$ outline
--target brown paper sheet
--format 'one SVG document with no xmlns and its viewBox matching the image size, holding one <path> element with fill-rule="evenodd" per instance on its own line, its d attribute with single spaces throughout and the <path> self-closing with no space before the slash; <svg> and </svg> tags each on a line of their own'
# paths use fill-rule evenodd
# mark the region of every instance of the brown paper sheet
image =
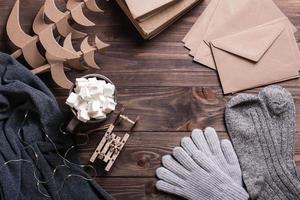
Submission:
<svg viewBox="0 0 300 200">
<path fill-rule="evenodd" d="M 158 34 L 169 26 L 174 22 L 180 17 L 192 8 L 198 3 L 202 1 L 203 0 L 181 0 L 173 5 L 167 8 L 162 12 L 151 17 L 145 21 L 141 22 L 136 21 L 131 15 L 131 14 L 126 4 L 125 0 L 116 0 L 119 5 L 134 25 L 144 39 L 150 39 Z"/>
<path fill-rule="evenodd" d="M 131 14 L 134 19 L 140 22 L 144 21 L 148 18 L 162 11 L 173 4 L 177 2 L 179 0 L 125 0 L 127 6 Z"/>
</svg>

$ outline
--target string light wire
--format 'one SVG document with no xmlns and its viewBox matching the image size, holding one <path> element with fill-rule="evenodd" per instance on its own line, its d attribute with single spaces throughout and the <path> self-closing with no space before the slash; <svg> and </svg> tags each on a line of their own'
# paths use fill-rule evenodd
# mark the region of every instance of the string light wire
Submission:
<svg viewBox="0 0 300 200">
<path fill-rule="evenodd" d="M 25 114 L 20 127 L 17 132 L 18 138 L 23 145 L 25 149 L 30 149 L 33 153 L 35 158 L 33 162 L 29 160 L 20 158 L 21 159 L 16 159 L 7 161 L 3 163 L 0 167 L 0 173 L 3 169 L 3 168 L 10 165 L 20 163 L 18 164 L 25 163 L 30 164 L 32 168 L 34 178 L 36 181 L 37 188 L 40 194 L 48 198 L 52 198 L 58 195 L 63 189 L 66 181 L 72 178 L 78 178 L 87 181 L 94 181 L 93 177 L 97 177 L 97 172 L 95 168 L 91 165 L 78 164 L 70 161 L 67 158 L 71 151 L 79 147 L 87 145 L 89 142 L 89 135 L 105 130 L 110 126 L 108 124 L 96 129 L 88 131 L 85 133 L 78 133 L 75 135 L 87 138 L 86 139 L 85 142 L 78 144 L 70 146 L 62 156 L 56 145 L 49 135 L 48 135 L 40 121 L 40 127 L 47 140 L 50 142 L 59 158 L 63 161 L 63 164 L 56 166 L 50 174 L 48 178 L 43 179 L 39 177 L 37 172 L 37 168 L 39 161 L 39 156 L 32 145 L 25 141 L 21 136 L 22 130 L 29 116 L 28 110 Z M 75 173 L 71 173 L 65 176 L 62 182 L 57 191 L 55 191 L 54 195 L 50 195 L 46 192 L 41 190 L 43 186 L 53 180 L 55 181 L 55 176 L 58 170 L 65 168 L 70 171 L 74 168 L 80 168 L 85 171 L 90 168 L 94 173 L 88 177 Z M 59 129 L 61 134 L 66 135 L 70 134 L 62 129 L 61 125 Z"/>
</svg>

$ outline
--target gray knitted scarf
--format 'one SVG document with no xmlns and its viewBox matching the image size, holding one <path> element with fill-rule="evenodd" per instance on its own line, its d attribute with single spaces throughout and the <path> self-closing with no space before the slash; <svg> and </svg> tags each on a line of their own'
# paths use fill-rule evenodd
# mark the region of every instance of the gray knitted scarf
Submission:
<svg viewBox="0 0 300 200">
<path fill-rule="evenodd" d="M 87 199 L 91 200 L 96 199 L 114 199 L 92 180 L 88 181 L 85 179 L 91 179 L 87 173 L 77 165 L 70 163 L 65 167 L 64 159 L 55 151 L 57 150 L 63 155 L 67 148 L 71 146 L 72 142 L 70 137 L 59 132 L 59 126 L 63 120 L 61 112 L 54 97 L 42 81 L 14 59 L 7 55 L 0 52 L 0 199 L 8 200 L 21 199 L 61 199 L 66 200 L 70 199 L 75 200 Z M 74 163 L 79 163 L 76 155 L 73 150 L 71 158 L 67 158 Z M 57 169 L 53 176 L 53 170 L 60 165 L 64 166 Z"/>
</svg>

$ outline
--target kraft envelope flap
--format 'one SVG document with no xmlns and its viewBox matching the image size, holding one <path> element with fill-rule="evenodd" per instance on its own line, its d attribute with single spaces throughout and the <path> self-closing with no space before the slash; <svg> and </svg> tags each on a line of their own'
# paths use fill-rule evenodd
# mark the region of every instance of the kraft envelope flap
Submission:
<svg viewBox="0 0 300 200">
<path fill-rule="evenodd" d="M 267 50 L 271 47 L 273 43 L 278 37 L 284 29 L 286 24 L 281 21 L 276 20 L 276 23 L 268 23 L 240 32 L 236 34 L 217 39 L 210 43 L 215 47 L 244 58 L 245 58 L 254 62 L 258 62 L 263 56 Z"/>
</svg>

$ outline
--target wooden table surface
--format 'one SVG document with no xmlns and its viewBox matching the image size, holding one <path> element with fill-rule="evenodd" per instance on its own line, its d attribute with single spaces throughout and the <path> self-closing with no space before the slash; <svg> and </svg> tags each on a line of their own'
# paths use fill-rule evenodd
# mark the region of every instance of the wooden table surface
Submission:
<svg viewBox="0 0 300 200">
<path fill-rule="evenodd" d="M 98 2 L 105 11 L 104 15 L 86 12 L 89 18 L 97 24 L 94 28 L 83 28 L 92 35 L 96 34 L 104 41 L 112 45 L 104 55 L 97 55 L 96 59 L 103 69 L 97 71 L 91 70 L 79 73 L 74 71 L 67 74 L 72 79 L 90 73 L 100 73 L 111 79 L 117 86 L 119 103 L 126 107 L 126 114 L 131 117 L 140 116 L 140 121 L 110 173 L 103 173 L 103 167 L 97 166 L 99 173 L 95 180 L 118 200 L 178 199 L 174 196 L 161 193 L 155 190 L 155 169 L 159 167 L 163 155 L 170 153 L 172 149 L 179 144 L 181 138 L 190 135 L 190 131 L 194 128 L 203 128 L 210 126 L 215 128 L 221 138 L 226 138 L 227 134 L 224 125 L 224 107 L 230 96 L 223 96 L 216 72 L 193 62 L 181 41 L 184 36 L 210 1 L 206 0 L 184 16 L 178 21 L 151 41 L 143 41 L 114 1 L 108 2 L 102 0 Z M 5 31 L 5 26 L 9 12 L 14 4 L 14 0 L 0 0 L 0 51 L 10 53 L 14 50 L 9 41 Z M 34 16 L 44 0 L 21 0 L 21 23 L 24 30 L 28 33 L 32 33 L 31 24 Z M 300 30 L 300 0 L 275 0 L 276 3 L 295 25 Z M 68 91 L 61 89 L 53 83 L 48 74 L 40 76 L 51 89 L 65 113 L 69 111 L 64 104 Z M 293 94 L 298 112 L 297 121 L 300 125 L 300 80 L 293 80 L 279 84 L 286 88 Z M 103 134 L 99 133 L 90 137 L 90 143 L 86 146 L 79 149 L 82 161 L 86 163 L 95 149 Z M 298 171 L 300 171 L 300 134 L 296 134 L 295 159 L 298 165 Z M 63 0 L 56 0 L 57 5 L 63 9 L 65 4 Z M 300 32 L 296 32 L 296 40 L 300 42 Z M 250 93 L 257 93 L 259 89 L 249 90 Z M 78 142 L 81 138 L 75 138 Z"/>
</svg>

